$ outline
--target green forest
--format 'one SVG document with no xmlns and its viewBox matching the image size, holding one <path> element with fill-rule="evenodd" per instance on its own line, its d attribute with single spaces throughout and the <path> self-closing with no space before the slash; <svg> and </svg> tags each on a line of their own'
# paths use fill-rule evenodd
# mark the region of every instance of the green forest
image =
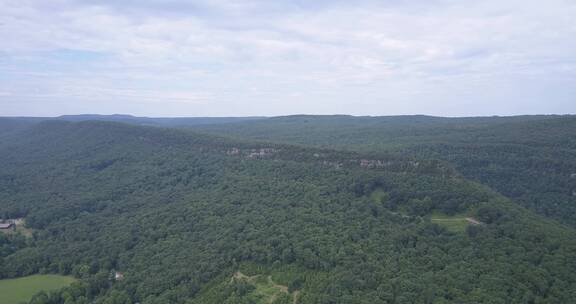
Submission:
<svg viewBox="0 0 576 304">
<path fill-rule="evenodd" d="M 489 117 L 467 118 L 446 118 L 423 116 L 368 117 L 338 116 L 292 116 L 225 125 L 216 124 L 196 127 L 202 131 L 222 135 L 262 140 L 367 152 L 394 152 L 426 159 L 442 160 L 449 163 L 467 178 L 487 185 L 512 199 L 517 203 L 542 215 L 576 228 L 576 117 L 568 115 Z"/>
<path fill-rule="evenodd" d="M 386 117 L 312 116 L 174 122 L 81 118 L 71 119 L 0 119 L 0 219 L 22 219 L 28 232 L 0 233 L 0 280 L 42 274 L 70 276 L 76 279 L 69 287 L 35 294 L 27 304 L 147 304 L 350 303 L 383 304 L 424 303 L 572 303 L 576 297 L 576 118 L 571 116 L 529 116 L 449 119 L 423 116 Z"/>
</svg>

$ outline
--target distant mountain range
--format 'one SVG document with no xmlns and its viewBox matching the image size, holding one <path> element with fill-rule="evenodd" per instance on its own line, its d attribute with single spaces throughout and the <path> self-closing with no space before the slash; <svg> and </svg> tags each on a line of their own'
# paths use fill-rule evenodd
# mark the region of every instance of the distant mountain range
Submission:
<svg viewBox="0 0 576 304">
<path fill-rule="evenodd" d="M 66 115 L 55 117 L 5 117 L 2 119 L 9 119 L 30 122 L 38 122 L 48 120 L 57 120 L 72 121 L 76 122 L 81 121 L 87 121 L 91 120 L 96 121 L 111 121 L 129 123 L 134 124 L 163 126 L 172 127 L 191 126 L 196 125 L 228 123 L 264 119 L 264 117 L 182 117 L 167 118 L 163 117 L 140 117 L 122 114 L 105 115 L 93 114 L 81 114 L 79 115 Z"/>
</svg>

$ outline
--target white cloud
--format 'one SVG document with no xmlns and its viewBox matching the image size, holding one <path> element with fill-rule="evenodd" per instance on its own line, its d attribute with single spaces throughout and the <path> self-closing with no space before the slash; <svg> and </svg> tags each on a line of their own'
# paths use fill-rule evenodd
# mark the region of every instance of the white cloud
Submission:
<svg viewBox="0 0 576 304">
<path fill-rule="evenodd" d="M 298 112 L 330 113 L 336 110 L 356 114 L 391 114 L 424 113 L 440 115 L 509 114 L 510 107 L 501 107 L 502 102 L 524 103 L 525 112 L 542 112 L 539 100 L 558 98 L 557 104 L 567 105 L 565 98 L 574 92 L 576 37 L 576 7 L 573 2 L 559 0 L 541 1 L 493 0 L 478 2 L 448 1 L 409 1 L 391 5 L 382 5 L 372 1 L 327 3 L 309 6 L 290 1 L 206 1 L 188 2 L 137 1 L 123 5 L 116 1 L 26 0 L 0 0 L 0 68 L 5 72 L 0 77 L 0 91 L 11 93 L 0 97 L 0 106 L 6 98 L 22 100 L 16 105 L 12 101 L 6 113 L 25 113 L 29 99 L 69 99 L 89 111 L 114 112 L 109 103 L 99 103 L 94 100 L 113 100 L 131 105 L 130 112 L 140 112 L 139 103 L 154 101 L 180 105 L 175 115 L 182 115 L 183 110 L 195 115 L 200 108 L 203 115 L 272 115 Z M 230 112 L 244 109 L 242 103 L 249 103 L 251 112 Z M 83 58 L 83 53 L 102 54 L 96 58 Z M 564 106 L 562 112 L 575 112 L 576 107 Z M 356 102 L 371 106 L 359 108 Z M 545 90 L 554 90 L 548 97 Z"/>
</svg>

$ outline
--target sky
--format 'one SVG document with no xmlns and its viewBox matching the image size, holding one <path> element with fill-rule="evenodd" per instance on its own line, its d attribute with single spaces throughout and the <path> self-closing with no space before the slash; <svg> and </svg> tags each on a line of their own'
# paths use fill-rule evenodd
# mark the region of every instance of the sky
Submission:
<svg viewBox="0 0 576 304">
<path fill-rule="evenodd" d="M 443 116 L 478 116 L 532 114 L 576 114 L 576 0 L 379 0 L 193 0 L 0 0 L 0 116 L 52 116 L 87 113 L 108 114 L 120 113 L 142 116 L 271 116 L 297 114 L 397 115 L 420 114 Z"/>
</svg>

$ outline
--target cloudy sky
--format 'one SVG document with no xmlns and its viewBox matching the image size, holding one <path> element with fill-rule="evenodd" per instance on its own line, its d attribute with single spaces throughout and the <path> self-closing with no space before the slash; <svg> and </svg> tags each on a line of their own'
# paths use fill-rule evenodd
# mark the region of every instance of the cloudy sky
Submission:
<svg viewBox="0 0 576 304">
<path fill-rule="evenodd" d="M 380 0 L 65 0 L 0 0 L 0 116 L 50 116 L 85 113 L 121 113 L 152 116 L 221 116 L 282 115 L 295 113 L 374 115 L 422 114 L 446 116 L 503 115 L 549 113 L 576 113 L 576 0 Z"/>
</svg>

